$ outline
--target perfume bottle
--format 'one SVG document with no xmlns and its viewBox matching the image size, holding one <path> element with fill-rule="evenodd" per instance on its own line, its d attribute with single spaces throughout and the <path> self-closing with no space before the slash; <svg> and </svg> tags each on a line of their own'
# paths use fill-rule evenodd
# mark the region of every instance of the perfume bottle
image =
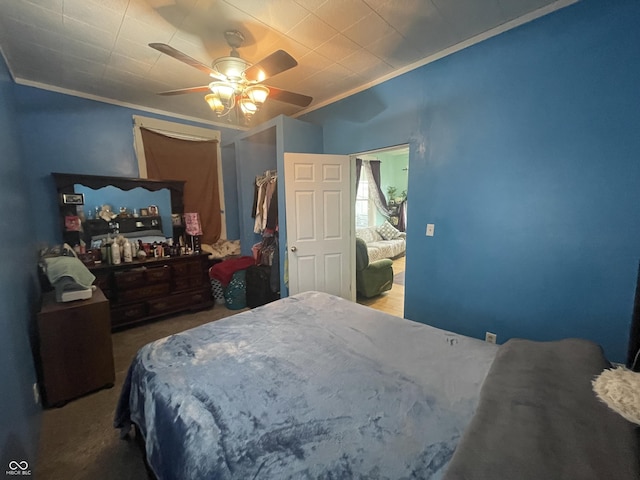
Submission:
<svg viewBox="0 0 640 480">
<path fill-rule="evenodd" d="M 118 244 L 115 240 L 111 245 L 112 258 L 112 262 L 115 266 L 121 263 L 120 249 Z"/>
</svg>

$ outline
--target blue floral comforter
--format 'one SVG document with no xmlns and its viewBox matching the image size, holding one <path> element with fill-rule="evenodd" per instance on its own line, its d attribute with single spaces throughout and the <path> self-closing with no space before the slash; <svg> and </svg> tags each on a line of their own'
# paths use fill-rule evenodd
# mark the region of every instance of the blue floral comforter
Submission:
<svg viewBox="0 0 640 480">
<path fill-rule="evenodd" d="M 480 388 L 496 352 L 496 346 L 379 312 L 328 294 L 309 291 L 150 343 L 139 351 L 128 372 L 115 417 L 115 427 L 126 428 L 135 423 L 145 438 L 148 461 L 158 479 L 410 479 L 440 479 L 477 405 Z"/>
</svg>

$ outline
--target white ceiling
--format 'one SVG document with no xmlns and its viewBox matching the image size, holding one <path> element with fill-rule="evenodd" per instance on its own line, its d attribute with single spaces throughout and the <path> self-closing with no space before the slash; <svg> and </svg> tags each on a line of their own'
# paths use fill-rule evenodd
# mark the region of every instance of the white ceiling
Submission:
<svg viewBox="0 0 640 480">
<path fill-rule="evenodd" d="M 266 84 L 314 97 L 312 109 L 428 62 L 432 59 L 570 4 L 575 0 L 187 0 L 0 0 L 0 47 L 16 82 L 114 102 L 211 122 L 220 122 L 206 104 L 201 93 L 168 97 L 155 94 L 160 91 L 204 85 L 210 81 L 206 74 L 147 46 L 152 42 L 165 43 L 208 65 L 212 59 L 230 54 L 222 32 L 232 29 L 240 30 L 247 39 L 238 51 L 245 60 L 256 62 L 280 48 L 288 52 L 299 62 L 298 66 L 267 80 Z M 280 114 L 294 115 L 302 108 L 268 99 L 252 123 L 256 124 Z"/>
</svg>

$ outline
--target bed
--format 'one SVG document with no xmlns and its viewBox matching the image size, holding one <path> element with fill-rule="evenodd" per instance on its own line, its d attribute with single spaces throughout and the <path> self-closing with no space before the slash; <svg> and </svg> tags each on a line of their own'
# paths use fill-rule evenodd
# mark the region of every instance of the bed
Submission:
<svg viewBox="0 0 640 480">
<path fill-rule="evenodd" d="M 601 478 L 638 479 L 638 429 L 597 400 L 590 388 L 591 378 L 609 365 L 597 344 L 583 340 L 572 339 L 555 342 L 510 341 L 501 347 L 386 314 L 320 292 L 306 292 L 150 343 L 139 351 L 129 369 L 116 412 L 115 426 L 126 432 L 134 425 L 142 436 L 148 465 L 157 479 L 437 479 L 454 480 L 539 479 L 596 480 Z"/>
<path fill-rule="evenodd" d="M 638 480 L 640 476 L 638 429 L 598 399 L 592 388 L 592 380 L 611 366 L 599 345 L 584 339 L 568 338 L 556 341 L 536 342 L 520 339 L 511 339 L 500 347 L 482 387 L 478 407 L 455 452 L 443 480 L 494 480 L 499 478 L 525 480 Z"/>
<path fill-rule="evenodd" d="M 126 430 L 133 422 L 144 438 L 148 464 L 158 479 L 182 479 L 389 478 L 440 478 L 476 406 L 481 385 L 495 355 L 497 346 L 385 314 L 324 293 L 306 292 L 150 343 L 139 351 L 128 372 L 116 414 L 115 425 Z"/>
</svg>

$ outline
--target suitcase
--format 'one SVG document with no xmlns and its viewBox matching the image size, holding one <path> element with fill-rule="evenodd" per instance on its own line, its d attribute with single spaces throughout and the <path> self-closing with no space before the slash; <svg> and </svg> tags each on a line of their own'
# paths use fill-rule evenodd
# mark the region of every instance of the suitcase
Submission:
<svg viewBox="0 0 640 480">
<path fill-rule="evenodd" d="M 271 290 L 270 285 L 271 267 L 266 265 L 249 266 L 246 270 L 246 299 L 247 307 L 254 308 L 269 303 L 278 299 L 280 295 Z"/>
</svg>

